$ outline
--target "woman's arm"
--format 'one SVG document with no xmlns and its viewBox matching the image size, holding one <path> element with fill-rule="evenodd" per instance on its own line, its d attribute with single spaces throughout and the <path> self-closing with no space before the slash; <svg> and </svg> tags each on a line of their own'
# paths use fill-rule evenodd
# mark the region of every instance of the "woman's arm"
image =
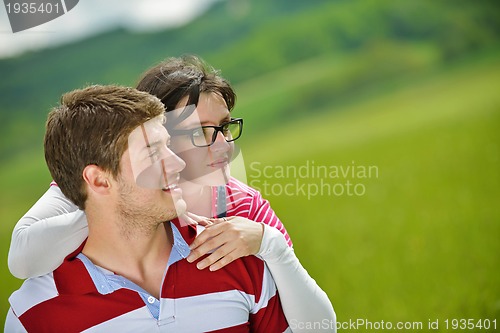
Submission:
<svg viewBox="0 0 500 333">
<path fill-rule="evenodd" d="M 38 276 L 51 272 L 61 264 L 66 256 L 77 248 L 88 237 L 88 228 L 85 214 L 64 196 L 57 186 L 52 186 L 17 223 L 13 232 L 8 257 L 8 263 L 9 269 L 14 276 L 21 279 Z"/>
<path fill-rule="evenodd" d="M 265 261 L 270 271 L 277 286 L 285 315 L 294 333 L 301 332 L 304 330 L 295 327 L 305 327 L 304 332 L 309 331 L 304 324 L 308 323 L 316 323 L 325 329 L 323 331 L 335 332 L 336 328 L 336 315 L 332 305 L 326 293 L 319 287 L 315 281 L 307 272 L 296 257 L 293 249 L 288 246 L 283 234 L 274 228 L 264 225 L 264 233 L 261 246 L 257 256 Z"/>
<path fill-rule="evenodd" d="M 261 222 L 277 229 L 283 234 L 289 246 L 292 246 L 292 242 L 285 227 L 271 207 L 269 201 L 263 198 L 260 192 L 253 188 L 233 178 L 231 178 L 229 183 L 226 185 L 227 199 L 227 216 L 239 216 L 257 222 Z"/>
<path fill-rule="evenodd" d="M 264 223 L 258 223 L 242 217 L 230 217 L 223 219 L 209 219 L 203 232 L 199 234 L 190 246 L 192 250 L 187 258 L 188 262 L 194 262 L 207 253 L 213 252 L 195 265 L 200 269 L 208 268 L 213 271 L 218 269 L 241 257 L 254 254 L 265 261 L 276 283 L 285 315 L 294 333 L 302 331 L 294 328 L 294 322 L 296 327 L 304 327 L 305 323 L 312 322 L 318 322 L 318 324 L 329 323 L 327 331 L 335 330 L 336 318 L 335 313 L 327 295 L 310 276 L 300 263 L 293 250 L 288 244 L 282 232 Z M 202 224 L 202 218 L 193 214 L 188 214 L 197 222 Z"/>
</svg>

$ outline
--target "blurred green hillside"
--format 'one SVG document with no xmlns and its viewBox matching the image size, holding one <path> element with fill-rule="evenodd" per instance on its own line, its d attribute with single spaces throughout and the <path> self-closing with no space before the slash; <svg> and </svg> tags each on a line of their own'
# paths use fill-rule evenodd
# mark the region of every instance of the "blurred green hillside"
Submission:
<svg viewBox="0 0 500 333">
<path fill-rule="evenodd" d="M 132 34 L 122 30 L 117 30 L 80 42 L 0 61 L 0 72 L 4 79 L 0 81 L 0 127 L 3 139 L 0 143 L 0 161 L 39 143 L 43 133 L 43 123 L 49 108 L 56 105 L 61 93 L 92 83 L 115 83 L 132 86 L 144 70 L 166 57 L 189 53 L 199 54 L 218 69 L 235 84 L 245 83 L 268 73 L 275 89 L 279 89 L 281 78 L 295 82 L 295 88 L 289 96 L 272 97 L 257 101 L 252 96 L 240 94 L 241 104 L 253 102 L 251 114 L 259 118 L 265 113 L 273 119 L 294 118 L 303 114 L 302 108 L 315 110 L 359 99 L 361 94 L 396 84 L 395 79 L 424 74 L 473 54 L 498 45 L 500 32 L 500 12 L 496 1 L 409 1 L 405 2 L 390 0 L 368 1 L 329 1 L 325 0 L 303 1 L 298 0 L 258 1 L 231 0 L 217 3 L 204 15 L 190 24 L 178 29 L 146 34 Z M 289 74 L 275 78 L 276 72 Z"/>
<path fill-rule="evenodd" d="M 248 182 L 262 191 L 284 222 L 294 241 L 296 252 L 306 268 L 331 297 L 340 321 L 362 318 L 374 321 L 416 321 L 441 320 L 457 318 L 500 318 L 499 257 L 500 187 L 500 11 L 495 1 L 300 1 L 233 1 L 217 3 L 197 21 L 178 29 L 138 35 L 120 29 L 77 43 L 0 61 L 0 128 L 3 134 L 0 144 L 0 206 L 0 238 L 2 287 L 0 297 L 0 325 L 8 308 L 7 296 L 22 283 L 9 275 L 6 260 L 12 226 L 46 189 L 50 181 L 41 146 L 45 116 L 63 92 L 91 83 L 116 83 L 132 86 L 146 68 L 168 56 L 196 52 L 234 82 L 238 96 L 235 115 L 245 117 L 245 134 L 239 141 L 245 161 Z M 281 168 L 298 169 L 307 165 L 321 167 L 376 167 L 378 176 L 364 177 L 359 174 L 337 177 L 308 175 L 304 177 L 283 176 L 275 172 Z M 347 195 L 347 182 L 365 190 L 362 195 Z"/>
<path fill-rule="evenodd" d="M 500 199 L 499 183 L 500 155 L 500 96 L 498 92 L 500 72 L 499 57 L 444 72 L 437 76 L 348 106 L 335 113 L 326 113 L 284 126 L 244 145 L 248 182 L 268 197 L 291 233 L 298 256 L 311 273 L 325 289 L 336 306 L 339 321 L 366 319 L 373 321 L 422 321 L 458 318 L 500 318 L 499 258 L 500 212 L 497 204 Z M 321 167 L 375 167 L 377 172 L 327 178 L 312 174 Z M 282 167 L 298 171 L 308 164 L 308 176 L 281 175 Z"/>
</svg>

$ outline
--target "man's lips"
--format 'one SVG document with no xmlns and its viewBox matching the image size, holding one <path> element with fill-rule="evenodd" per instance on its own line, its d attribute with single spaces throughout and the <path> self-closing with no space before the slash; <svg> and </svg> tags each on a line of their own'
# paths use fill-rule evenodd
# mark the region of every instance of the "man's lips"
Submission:
<svg viewBox="0 0 500 333">
<path fill-rule="evenodd" d="M 167 192 L 174 191 L 172 190 L 181 189 L 178 187 L 179 179 L 180 181 L 180 176 L 181 175 L 177 174 L 175 176 L 173 175 L 168 178 L 173 179 L 173 181 L 167 186 L 162 187 L 162 191 Z"/>
<path fill-rule="evenodd" d="M 172 184 L 166 187 L 162 188 L 162 191 L 167 192 L 169 192 L 173 190 L 179 189 L 178 184 L 176 183 L 174 184 Z"/>
</svg>

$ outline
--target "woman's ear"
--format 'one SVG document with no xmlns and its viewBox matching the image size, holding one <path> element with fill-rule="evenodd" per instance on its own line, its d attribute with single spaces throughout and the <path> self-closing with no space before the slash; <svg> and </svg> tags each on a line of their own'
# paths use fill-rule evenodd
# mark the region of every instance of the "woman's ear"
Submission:
<svg viewBox="0 0 500 333">
<path fill-rule="evenodd" d="M 111 184 L 108 178 L 109 174 L 103 171 L 99 166 L 95 165 L 88 165 L 84 168 L 82 176 L 90 189 L 95 192 L 103 195 L 108 194 L 111 186 Z"/>
</svg>

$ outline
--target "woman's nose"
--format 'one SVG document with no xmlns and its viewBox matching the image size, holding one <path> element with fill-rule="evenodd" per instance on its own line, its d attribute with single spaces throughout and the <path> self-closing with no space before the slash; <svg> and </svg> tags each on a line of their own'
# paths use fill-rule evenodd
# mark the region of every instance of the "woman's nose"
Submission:
<svg viewBox="0 0 500 333">
<path fill-rule="evenodd" d="M 214 142 L 210 147 L 210 148 L 212 151 L 223 152 L 228 151 L 230 148 L 230 144 L 227 142 L 225 137 L 222 132 L 218 131 Z"/>
</svg>

